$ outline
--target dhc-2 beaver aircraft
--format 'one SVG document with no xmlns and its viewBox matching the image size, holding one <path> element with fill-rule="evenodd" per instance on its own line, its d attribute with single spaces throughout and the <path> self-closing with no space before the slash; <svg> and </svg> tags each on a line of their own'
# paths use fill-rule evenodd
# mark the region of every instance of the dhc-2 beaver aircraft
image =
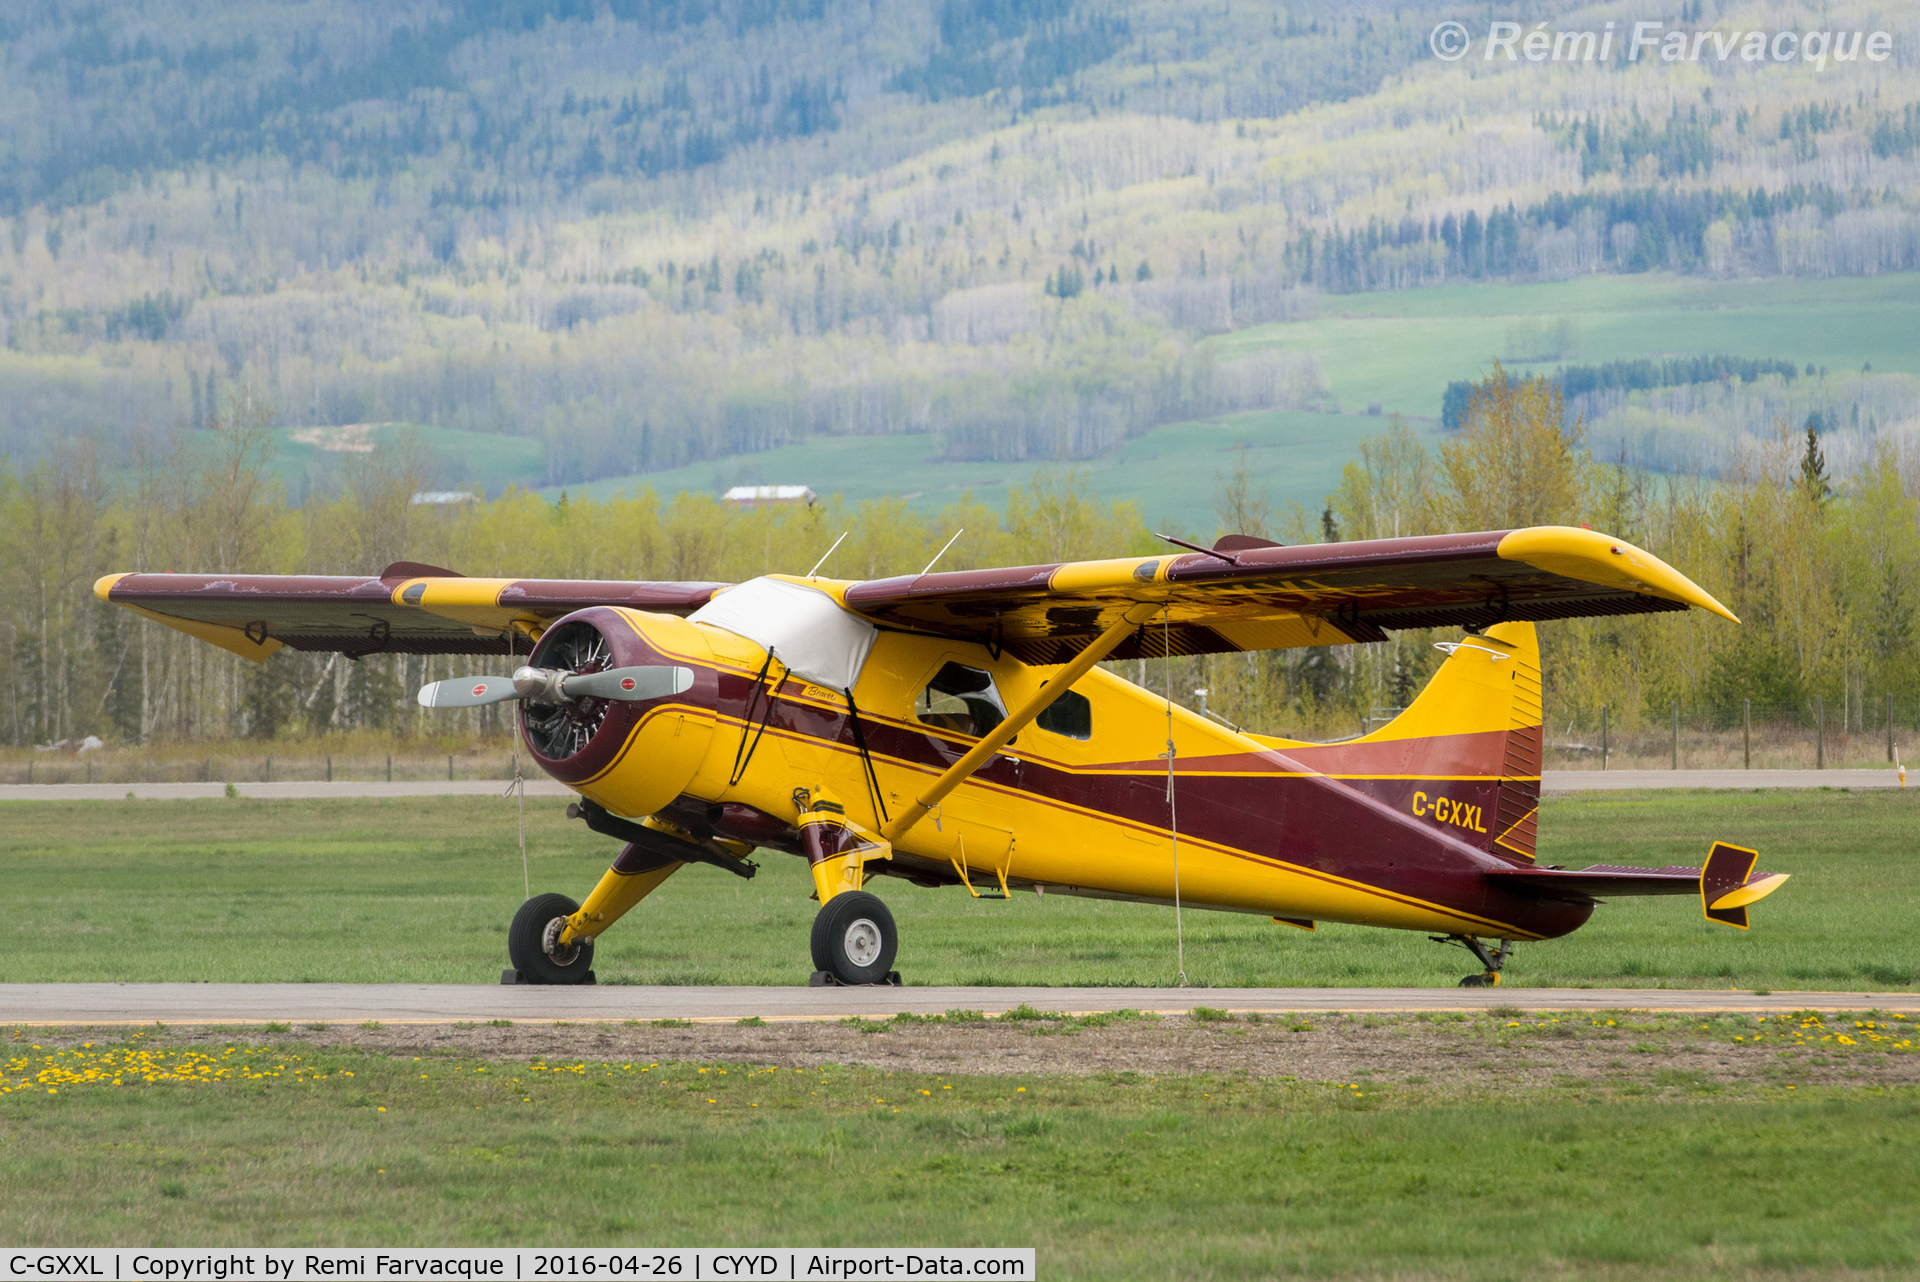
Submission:
<svg viewBox="0 0 1920 1282">
<path fill-rule="evenodd" d="M 1304 930 L 1324 920 L 1423 932 L 1470 949 L 1482 967 L 1462 984 L 1495 984 L 1515 942 L 1558 938 L 1582 926 L 1603 896 L 1697 894 L 1706 918 L 1745 929 L 1748 908 L 1787 879 L 1754 871 L 1754 851 L 1716 843 L 1702 867 L 1541 867 L 1534 856 L 1543 739 L 1537 621 L 1700 608 L 1739 621 L 1691 580 L 1642 549 L 1584 528 L 1543 528 L 1288 547 L 1241 535 L 1169 555 L 914 575 L 866 582 L 771 574 L 741 584 L 480 579 L 405 561 L 374 577 L 115 574 L 95 585 L 99 597 L 256 661 L 280 650 L 527 657 L 508 675 L 440 681 L 419 691 L 426 707 L 468 707 L 513 699 L 532 758 L 581 797 L 568 811 L 624 847 L 583 904 L 551 892 L 528 899 L 509 928 L 509 958 L 523 983 L 587 982 L 596 938 L 681 867 L 698 862 L 750 877 L 755 847 L 805 857 L 820 906 L 810 937 L 816 983 L 897 983 L 895 922 L 869 886 L 876 876 L 1000 897 L 1019 889 L 1259 914 Z M 1103 660 L 1377 642 L 1396 629 L 1461 628 L 1429 687 L 1389 725 L 1344 743 L 1309 743 L 1238 731 L 1095 666 Z"/>
</svg>

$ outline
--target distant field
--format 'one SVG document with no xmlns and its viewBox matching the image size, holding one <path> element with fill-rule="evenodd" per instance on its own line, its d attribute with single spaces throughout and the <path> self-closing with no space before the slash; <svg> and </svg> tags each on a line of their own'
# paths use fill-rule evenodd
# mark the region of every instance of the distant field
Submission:
<svg viewBox="0 0 1920 1282">
<path fill-rule="evenodd" d="M 1271 348 L 1310 352 L 1319 360 L 1341 413 L 1251 413 L 1160 427 L 1129 442 L 1115 457 L 1065 464 L 1086 470 L 1095 493 L 1137 502 L 1148 523 L 1205 535 L 1215 531 L 1219 476 L 1231 470 L 1233 448 L 1249 445 L 1255 475 L 1277 502 L 1293 500 L 1316 513 L 1362 438 L 1384 431 L 1384 421 L 1363 414 L 1369 404 L 1407 414 L 1423 432 L 1436 430 L 1442 393 L 1448 382 L 1482 376 L 1509 347 L 1509 329 L 1523 318 L 1571 318 L 1579 333 L 1579 353 L 1564 362 L 1506 362 L 1519 373 L 1550 370 L 1557 365 L 1683 354 L 1779 357 L 1851 372 L 1870 362 L 1876 372 L 1920 372 L 1920 274 L 1825 280 L 1716 281 L 1662 274 L 1602 275 L 1556 283 L 1471 285 L 1321 297 L 1315 319 L 1260 326 L 1208 340 L 1223 361 Z M 568 492 L 601 497 L 649 485 L 659 493 L 712 492 L 739 483 L 802 484 L 852 500 L 907 495 L 918 509 L 937 509 L 967 489 L 996 506 L 1043 463 L 936 462 L 937 441 L 929 434 L 888 437 L 820 437 L 780 449 L 701 462 L 682 468 L 567 487 Z"/>
<path fill-rule="evenodd" d="M 293 426 L 274 430 L 276 452 L 269 466 L 287 483 L 290 496 L 298 501 L 314 488 L 323 486 L 362 453 L 337 446 L 370 443 L 377 451 L 390 448 L 410 433 L 427 457 L 430 467 L 429 486 L 495 495 L 512 483 L 530 487 L 540 484 L 546 476 L 545 445 L 540 439 L 466 431 L 418 424 L 378 424 L 363 432 L 350 428 Z"/>
<path fill-rule="evenodd" d="M 0 931 L 0 981 L 140 980 L 493 982 L 505 964 L 505 926 L 524 897 L 511 802 L 459 798 L 394 801 L 10 803 L 0 808 L 0 866 L 7 869 L 10 912 Z M 1755 910 L 1750 933 L 1707 924 L 1689 898 L 1625 899 L 1601 906 L 1588 926 L 1564 940 L 1522 946 L 1508 973 L 1509 984 L 1842 989 L 1910 988 L 1920 976 L 1920 948 L 1911 926 L 1920 903 L 1919 794 L 1822 792 L 1599 794 L 1547 801 L 1541 823 L 1543 863 L 1696 864 L 1716 837 L 1757 846 L 1764 870 L 1794 873 L 1794 880 Z M 883 879 L 875 884 L 901 923 L 900 970 L 914 984 L 1159 985 L 1174 977 L 1174 916 L 1167 909 L 1050 895 L 993 902 Z M 595 961 L 603 983 L 803 983 L 813 906 L 800 860 L 763 853 L 761 875 L 749 882 L 701 866 L 682 871 L 605 936 Z M 1186 969 L 1196 985 L 1450 985 L 1473 967 L 1465 954 L 1414 934 L 1328 925 L 1309 935 L 1248 915 L 1193 912 L 1186 915 Z M 533 888 L 584 897 L 615 852 L 612 844 L 563 817 L 557 800 L 527 803 Z"/>
<path fill-rule="evenodd" d="M 1852 371 L 1869 362 L 1880 372 L 1920 372 L 1920 274 L 1826 280 L 1719 281 L 1651 274 L 1594 276 L 1564 283 L 1474 285 L 1322 297 L 1316 319 L 1261 326 L 1209 340 L 1224 361 L 1272 348 L 1311 352 L 1318 358 L 1342 413 L 1254 412 L 1162 426 L 1130 441 L 1113 457 L 1058 463 L 941 462 L 934 436 L 816 437 L 795 445 L 662 471 L 541 490 L 551 500 L 565 493 L 601 499 L 647 487 L 666 497 L 684 490 L 713 494 L 732 484 L 803 484 L 850 502 L 904 496 L 920 511 L 934 511 L 969 492 L 995 506 L 1044 466 L 1084 470 L 1094 494 L 1134 502 L 1153 528 L 1204 537 L 1216 532 L 1219 486 L 1244 448 L 1255 480 L 1277 504 L 1296 501 L 1315 514 L 1364 437 L 1385 431 L 1384 420 L 1362 412 L 1372 403 L 1410 416 L 1424 433 L 1436 432 L 1441 393 L 1450 380 L 1480 376 L 1509 345 L 1509 329 L 1522 317 L 1572 317 L 1580 334 L 1580 363 L 1682 353 L 1780 357 Z M 438 485 L 496 493 L 510 484 L 537 486 L 545 477 L 544 445 L 538 440 L 415 425 L 375 426 L 365 438 L 381 448 L 410 429 L 433 463 Z M 354 456 L 293 439 L 311 428 L 279 429 L 274 467 L 297 496 L 325 480 Z M 1508 362 L 1521 373 L 1557 365 Z"/>
<path fill-rule="evenodd" d="M 1311 352 L 1318 358 L 1342 409 L 1359 409 L 1372 400 L 1409 415 L 1437 416 L 1447 382 L 1481 376 L 1507 348 L 1508 328 L 1520 317 L 1571 317 L 1581 333 L 1580 363 L 1680 354 L 1778 357 L 1855 372 L 1869 361 L 1877 372 L 1920 373 L 1920 274 L 1822 280 L 1716 281 L 1662 274 L 1593 276 L 1555 283 L 1466 285 L 1405 291 L 1322 296 L 1316 319 L 1259 326 L 1211 340 L 1222 361 L 1270 348 Z M 1518 371 L 1553 367 L 1516 364 Z"/>
<path fill-rule="evenodd" d="M 1162 426 L 1127 443 L 1115 457 L 1064 463 L 987 463 L 934 461 L 938 443 L 929 433 L 887 437 L 816 437 L 797 445 L 665 471 L 565 487 L 566 493 L 603 497 L 648 486 L 664 496 L 684 489 L 712 493 L 732 484 L 807 484 L 823 496 L 839 495 L 851 501 L 906 495 L 917 509 L 932 511 L 958 499 L 967 489 L 989 504 L 1003 505 L 1009 486 L 1026 483 L 1042 466 L 1084 470 L 1093 492 L 1109 499 L 1134 501 L 1154 529 L 1210 537 L 1220 523 L 1215 511 L 1222 478 L 1233 471 L 1243 448 L 1254 477 L 1276 503 L 1295 500 L 1316 514 L 1363 437 L 1385 431 L 1384 419 L 1357 414 L 1256 412 Z M 558 486 L 542 492 L 553 498 L 563 491 Z"/>
</svg>

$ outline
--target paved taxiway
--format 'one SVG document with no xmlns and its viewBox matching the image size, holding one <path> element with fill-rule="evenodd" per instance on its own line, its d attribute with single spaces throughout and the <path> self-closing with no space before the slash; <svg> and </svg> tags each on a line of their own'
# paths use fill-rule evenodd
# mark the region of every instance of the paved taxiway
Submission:
<svg viewBox="0 0 1920 1282">
<path fill-rule="evenodd" d="M 1594 790 L 1685 789 L 1744 790 L 1769 788 L 1802 789 L 1822 788 L 1843 789 L 1897 788 L 1904 786 L 1898 772 L 1891 767 L 1876 769 L 1837 769 L 1757 770 L 1729 769 L 1673 770 L 1544 771 L 1541 790 L 1548 795 Z"/>
<path fill-rule="evenodd" d="M 442 984 L 430 985 L 135 983 L 0 984 L 0 1025 L 342 1023 L 456 1023 L 495 1020 L 584 1022 L 675 1019 L 725 1023 L 756 1016 L 769 1021 L 885 1017 L 898 1013 L 937 1014 L 961 1008 L 999 1015 L 1023 1004 L 1042 1011 L 1088 1013 L 1126 1009 L 1178 1014 L 1200 1006 L 1244 1012 L 1390 1012 L 1479 1009 L 1505 1005 L 1530 1010 L 1776 1011 L 1804 1009 L 1920 1012 L 1920 993 L 1754 992 L 1719 990 L 1505 988 L 1495 990 L 1340 988 L 1070 988 L 980 987 L 822 988 L 767 986 L 626 986 L 552 987 Z"/>
</svg>

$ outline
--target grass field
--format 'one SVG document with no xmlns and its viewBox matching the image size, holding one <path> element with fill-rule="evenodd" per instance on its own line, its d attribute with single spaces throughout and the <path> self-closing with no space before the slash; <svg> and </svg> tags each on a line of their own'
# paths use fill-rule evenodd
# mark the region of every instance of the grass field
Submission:
<svg viewBox="0 0 1920 1282">
<path fill-rule="evenodd" d="M 505 963 L 505 926 L 524 896 L 510 801 L 453 798 L 339 802 L 274 801 L 6 803 L 0 837 L 10 913 L 0 933 L 0 981 L 141 980 L 491 982 Z M 1755 910 L 1750 933 L 1708 924 L 1685 898 L 1625 899 L 1601 906 L 1588 926 L 1566 939 L 1522 947 L 1506 972 L 1509 984 L 1837 989 L 1910 988 L 1920 976 L 1920 943 L 1912 928 L 1920 898 L 1920 794 L 1785 791 L 1768 793 L 1596 794 L 1545 802 L 1540 849 L 1544 863 L 1696 864 L 1716 837 L 1758 847 L 1764 869 L 1792 873 L 1795 880 Z M 1168 909 L 1050 896 L 987 902 L 885 879 L 875 883 L 901 924 L 900 968 L 910 984 L 1160 985 L 1174 978 L 1174 918 Z M 752 882 L 699 866 L 682 871 L 603 938 L 595 962 L 603 983 L 801 983 L 808 972 L 809 884 L 800 860 L 768 853 Z M 1464 954 L 1414 934 L 1329 925 L 1310 935 L 1251 916 L 1197 912 L 1186 915 L 1186 971 L 1197 985 L 1448 985 L 1471 967 Z M 527 803 L 533 888 L 585 896 L 614 851 L 550 802 Z"/>
<path fill-rule="evenodd" d="M 1316 513 L 1361 438 L 1384 431 L 1384 421 L 1358 412 L 1375 401 L 1433 431 L 1447 382 L 1482 376 L 1507 346 L 1509 328 L 1522 318 L 1570 317 L 1579 330 L 1581 363 L 1684 354 L 1780 357 L 1852 372 L 1869 362 L 1877 372 L 1920 373 L 1920 311 L 1911 306 L 1920 275 L 1820 280 L 1722 281 L 1648 273 L 1594 276 L 1566 282 L 1470 285 L 1322 297 L 1314 319 L 1258 326 L 1209 340 L 1222 361 L 1271 348 L 1309 352 L 1319 360 L 1341 413 L 1251 413 L 1160 427 L 1128 442 L 1114 458 L 1081 461 L 1097 494 L 1136 501 L 1148 522 L 1211 535 L 1220 476 L 1232 469 L 1234 449 L 1250 445 L 1254 474 L 1276 501 L 1296 500 Z M 650 484 L 658 493 L 712 492 L 734 483 L 799 483 L 853 500 L 908 494 L 917 508 L 936 509 L 968 488 L 995 505 L 1042 464 L 939 462 L 932 435 L 817 437 L 796 445 L 636 476 L 604 479 L 567 490 L 602 497 Z M 1547 371 L 1559 363 L 1507 362 L 1517 372 Z"/>
<path fill-rule="evenodd" d="M 1499 1013 L 1438 1031 L 1355 1022 L 1317 1036 L 1375 1046 L 1442 1044 L 1455 1056 L 1552 1055 L 1593 1039 L 1627 1056 L 1599 1077 L 1514 1089 L 1491 1073 L 1468 1085 L 1435 1085 L 1390 1051 L 1345 1082 L 1238 1073 L 965 1074 L 882 1070 L 782 1056 L 686 1062 L 645 1056 L 648 1030 L 626 1030 L 612 1058 L 591 1028 L 554 1030 L 549 1051 L 509 1057 L 327 1045 L 325 1033 L 191 1041 L 166 1029 L 114 1042 L 19 1029 L 3 1054 L 7 1092 L 0 1095 L 0 1217 L 8 1241 L 63 1244 L 804 1245 L 1034 1245 L 1045 1277 L 1215 1278 L 1287 1275 L 1501 1279 L 1539 1277 L 1748 1277 L 1788 1272 L 1908 1277 L 1920 1256 L 1911 1191 L 1920 1185 L 1920 1093 L 1895 1070 L 1861 1069 L 1867 1085 L 1816 1084 L 1775 1071 L 1733 1082 L 1670 1067 L 1676 1039 L 1731 1044 L 1738 1020 L 1672 1027 L 1516 1023 Z M 1147 1029 L 1151 1037 L 1232 1042 L 1249 1030 L 1215 1025 L 1204 1035 Z M 1815 1056 L 1820 1065 L 1889 1057 L 1859 1044 Z M 1032 1035 L 1055 1044 L 1099 1034 L 1051 1026 Z"/>
<path fill-rule="evenodd" d="M 761 453 L 698 463 L 677 469 L 564 487 L 571 494 L 603 498 L 649 486 L 663 496 L 686 490 L 715 494 L 731 484 L 806 484 L 824 496 L 839 495 L 850 501 L 905 495 L 918 510 L 936 511 L 968 491 L 996 507 L 1004 504 L 1009 486 L 1024 484 L 1042 467 L 1066 466 L 1086 472 L 1090 491 L 1110 500 L 1135 502 L 1150 526 L 1163 532 L 1211 535 L 1220 521 L 1215 512 L 1222 479 L 1233 471 L 1243 449 L 1257 487 L 1265 487 L 1275 502 L 1296 500 L 1316 514 L 1363 437 L 1385 432 L 1385 420 L 1355 413 L 1255 412 L 1162 426 L 1129 441 L 1112 457 L 1064 464 L 937 461 L 938 442 L 929 434 L 876 437 L 820 437 Z M 561 487 L 542 491 L 557 499 Z"/>
<path fill-rule="evenodd" d="M 546 475 L 545 446 L 541 439 L 443 428 L 428 424 L 378 424 L 363 434 L 350 434 L 355 443 L 372 445 L 376 451 L 394 445 L 404 436 L 411 436 L 429 463 L 429 486 L 468 490 L 483 495 L 495 495 L 511 484 L 533 487 L 543 482 Z M 324 447 L 311 436 L 318 430 L 320 439 L 337 444 L 348 438 L 341 429 L 294 426 L 274 430 L 275 452 L 269 467 L 287 484 L 290 496 L 298 501 L 355 457 L 365 457 Z"/>
<path fill-rule="evenodd" d="M 1920 311 L 1912 303 L 1920 278 L 1911 274 L 1852 279 L 1728 281 L 1650 274 L 1594 276 L 1566 282 L 1461 286 L 1323 297 L 1317 318 L 1255 327 L 1212 340 L 1222 361 L 1267 348 L 1312 352 L 1319 360 L 1334 395 L 1349 409 L 1369 400 L 1410 415 L 1436 416 L 1448 381 L 1482 376 L 1505 347 L 1508 327 L 1520 317 L 1570 317 L 1583 338 L 1579 363 L 1684 354 L 1778 357 L 1853 372 L 1869 361 L 1877 372 L 1920 373 Z M 1525 373 L 1536 367 L 1521 363 L 1512 367 Z"/>
</svg>

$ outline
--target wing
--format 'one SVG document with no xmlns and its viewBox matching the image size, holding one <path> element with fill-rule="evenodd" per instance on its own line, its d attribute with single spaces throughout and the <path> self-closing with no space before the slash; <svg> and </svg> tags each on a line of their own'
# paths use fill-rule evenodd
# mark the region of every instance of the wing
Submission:
<svg viewBox="0 0 1920 1282">
<path fill-rule="evenodd" d="M 1130 607 L 1144 601 L 1164 603 L 1167 612 L 1112 652 L 1116 659 L 1381 641 L 1392 630 L 1445 626 L 1477 628 L 1506 620 L 1527 621 L 1705 608 L 1733 620 L 1727 609 L 1683 575 L 1640 548 L 1583 528 L 1537 527 L 1519 530 L 1287 547 L 1246 545 L 1253 540 L 1226 541 L 1214 552 L 905 576 L 854 585 L 844 595 L 848 607 L 882 625 L 980 641 L 1034 664 L 1063 664 Z"/>
<path fill-rule="evenodd" d="M 258 662 L 284 647 L 308 651 L 336 651 L 355 658 L 378 653 L 504 655 L 528 652 L 529 643 L 515 632 L 539 632 L 550 620 L 591 605 L 614 605 L 683 615 L 706 603 L 722 583 L 642 582 L 470 578 L 433 566 L 398 561 L 377 577 L 129 574 L 107 576 L 96 583 L 94 592 L 102 599 Z"/>
</svg>

